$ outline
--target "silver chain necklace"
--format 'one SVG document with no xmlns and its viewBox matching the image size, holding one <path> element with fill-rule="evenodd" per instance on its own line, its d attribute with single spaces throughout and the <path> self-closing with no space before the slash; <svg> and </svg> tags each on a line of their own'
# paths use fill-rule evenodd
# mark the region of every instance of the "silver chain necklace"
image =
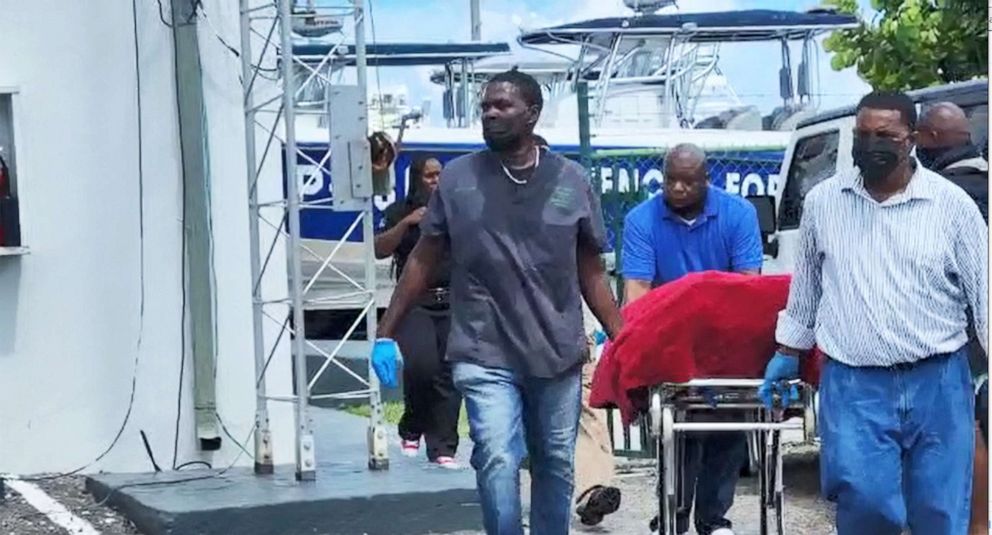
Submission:
<svg viewBox="0 0 992 535">
<path fill-rule="evenodd" d="M 514 183 L 519 185 L 523 185 L 527 184 L 527 180 L 521 180 L 516 178 L 504 164 L 500 160 L 500 164 L 506 176 Z M 540 161 L 540 147 L 535 146 L 535 163 L 533 167 L 535 171 L 539 165 Z"/>
</svg>

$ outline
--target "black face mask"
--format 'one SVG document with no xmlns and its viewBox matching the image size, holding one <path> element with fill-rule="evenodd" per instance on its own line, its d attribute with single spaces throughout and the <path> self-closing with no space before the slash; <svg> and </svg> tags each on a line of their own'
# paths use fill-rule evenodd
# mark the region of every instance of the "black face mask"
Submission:
<svg viewBox="0 0 992 535">
<path fill-rule="evenodd" d="M 892 140 L 881 138 L 866 138 L 855 136 L 852 153 L 854 163 L 860 170 L 864 179 L 870 182 L 877 182 L 885 179 L 898 165 L 901 158 L 902 148 L 899 143 Z"/>
<path fill-rule="evenodd" d="M 486 144 L 492 152 L 504 152 L 517 147 L 521 141 L 521 136 L 516 132 L 509 125 L 488 123 L 483 125 L 483 137 Z"/>
</svg>

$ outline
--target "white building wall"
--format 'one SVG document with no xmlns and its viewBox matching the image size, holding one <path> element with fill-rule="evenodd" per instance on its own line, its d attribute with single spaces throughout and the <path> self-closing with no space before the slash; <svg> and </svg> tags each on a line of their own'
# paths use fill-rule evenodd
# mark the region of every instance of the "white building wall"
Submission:
<svg viewBox="0 0 992 535">
<path fill-rule="evenodd" d="M 182 186 L 171 31 L 160 22 L 155 1 L 137 1 L 143 130 L 144 212 L 144 315 L 140 320 L 139 218 L 137 96 L 131 2 L 108 0 L 37 2 L 0 0 L 0 32 L 6 43 L 0 57 L 0 88 L 17 87 L 15 107 L 22 240 L 31 253 L 20 257 L 0 257 L 0 472 L 28 473 L 68 471 L 88 464 L 109 446 L 127 414 L 133 376 L 137 378 L 132 413 L 118 443 L 103 460 L 86 471 L 145 471 L 151 468 L 138 431 L 146 431 L 158 463 L 168 469 L 172 463 L 181 349 Z M 213 28 L 201 23 L 200 36 L 208 126 L 217 299 L 217 408 L 229 430 L 253 452 L 249 432 L 254 422 L 254 372 L 250 288 L 247 196 L 239 61 L 217 40 Z M 226 435 L 219 453 L 198 453 L 194 430 L 191 357 L 187 354 L 178 462 L 201 459 L 226 467 L 240 450 Z M 203 5 L 214 27 L 229 44 L 239 45 L 237 1 L 207 0 Z M 292 419 L 287 405 L 273 414 L 276 462 L 292 462 Z M 277 353 L 272 394 L 289 392 L 288 347 Z M 280 249 L 267 288 L 274 293 L 285 287 L 284 255 Z M 271 176 L 269 193 L 280 191 L 277 175 Z"/>
</svg>

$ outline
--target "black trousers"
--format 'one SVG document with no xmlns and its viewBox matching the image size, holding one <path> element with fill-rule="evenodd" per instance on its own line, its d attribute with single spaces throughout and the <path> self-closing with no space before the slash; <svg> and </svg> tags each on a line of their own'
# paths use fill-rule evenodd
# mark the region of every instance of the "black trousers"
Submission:
<svg viewBox="0 0 992 535">
<path fill-rule="evenodd" d="M 462 400 L 453 383 L 450 363 L 445 361 L 448 334 L 450 330 L 450 313 L 448 309 L 434 310 L 418 306 L 412 309 L 398 329 L 396 339 L 404 358 L 403 376 L 405 409 L 399 425 L 399 434 L 405 440 L 425 440 L 428 458 L 433 461 L 442 456 L 454 456 L 459 440 L 457 427 Z"/>
<path fill-rule="evenodd" d="M 969 309 L 968 314 L 968 326 L 967 331 L 969 339 L 967 348 L 969 364 L 973 379 L 989 373 L 989 366 L 988 357 L 978 341 L 974 326 L 973 316 Z M 976 393 L 975 409 L 976 413 L 976 420 L 980 425 L 986 445 L 988 444 L 988 381 L 986 381 Z"/>
<path fill-rule="evenodd" d="M 989 372 L 988 360 L 978 341 L 974 337 L 969 341 L 968 348 L 969 363 L 974 379 Z M 988 381 L 986 381 L 976 393 L 975 412 L 976 410 L 976 420 L 980 425 L 986 444 L 988 443 Z M 971 326 L 968 331 L 972 331 Z"/>
</svg>

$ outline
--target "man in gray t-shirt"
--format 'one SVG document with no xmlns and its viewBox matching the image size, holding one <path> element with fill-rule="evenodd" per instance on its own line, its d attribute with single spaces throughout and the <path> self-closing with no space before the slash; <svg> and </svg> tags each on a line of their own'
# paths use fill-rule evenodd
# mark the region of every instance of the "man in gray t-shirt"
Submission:
<svg viewBox="0 0 992 535">
<path fill-rule="evenodd" d="M 599 203 L 580 165 L 535 146 L 532 134 L 543 104 L 540 89 L 532 77 L 514 70 L 493 77 L 485 88 L 482 105 L 483 134 L 489 149 L 461 157 L 446 166 L 421 225 L 421 238 L 411 255 L 380 326 L 372 358 L 376 372 L 386 377 L 399 352 L 392 340 L 395 326 L 424 287 L 442 252 L 449 247 L 452 262 L 451 283 L 452 324 L 446 357 L 452 362 L 455 385 L 465 397 L 474 449 L 471 462 L 476 470 L 486 532 L 512 535 L 522 534 L 518 471 L 525 453 L 529 454 L 533 484 L 530 532 L 546 535 L 568 534 L 570 524 L 575 440 L 580 409 L 581 367 L 587 351 L 582 314 L 583 297 L 611 338 L 619 332 L 622 320 L 605 279 L 600 256 L 606 239 Z"/>
<path fill-rule="evenodd" d="M 422 233 L 449 241 L 455 267 L 452 273 L 452 298 L 459 314 L 453 318 L 448 354 L 449 360 L 517 371 L 526 376 L 553 378 L 573 369 L 582 360 L 586 343 L 582 320 L 582 306 L 576 261 L 578 243 L 599 252 L 604 238 L 598 207 L 580 166 L 558 155 L 541 151 L 539 165 L 529 171 L 530 179 L 519 185 L 505 177 L 498 154 L 483 150 L 454 160 L 444 174 L 438 195 L 433 198 L 421 226 Z"/>
</svg>

